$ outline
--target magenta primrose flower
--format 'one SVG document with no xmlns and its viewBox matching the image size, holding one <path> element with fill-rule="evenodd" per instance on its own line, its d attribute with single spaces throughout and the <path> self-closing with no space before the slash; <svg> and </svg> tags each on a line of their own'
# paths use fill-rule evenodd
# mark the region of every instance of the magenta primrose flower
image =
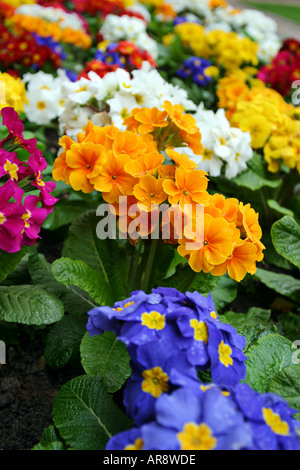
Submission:
<svg viewBox="0 0 300 470">
<path fill-rule="evenodd" d="M 57 199 L 51 194 L 55 188 L 55 183 L 51 181 L 44 181 L 42 173 L 47 166 L 47 162 L 43 157 L 42 152 L 36 147 L 37 143 L 36 139 L 24 139 L 23 134 L 24 126 L 13 108 L 3 108 L 1 112 L 3 125 L 8 129 L 8 136 L 0 142 L 0 250 L 10 253 L 19 251 L 23 245 L 32 246 L 39 237 L 40 229 L 48 214 L 52 211 Z M 16 150 L 23 147 L 29 154 L 28 161 L 19 160 Z"/>
</svg>

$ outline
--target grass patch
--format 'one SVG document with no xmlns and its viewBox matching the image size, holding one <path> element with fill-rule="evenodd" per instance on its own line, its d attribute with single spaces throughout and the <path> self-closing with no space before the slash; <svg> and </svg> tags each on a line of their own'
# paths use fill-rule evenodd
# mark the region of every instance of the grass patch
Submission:
<svg viewBox="0 0 300 470">
<path fill-rule="evenodd" d="M 247 2 L 250 6 L 277 14 L 284 17 L 294 21 L 300 23 L 300 6 L 293 5 L 275 4 L 252 2 Z"/>
</svg>

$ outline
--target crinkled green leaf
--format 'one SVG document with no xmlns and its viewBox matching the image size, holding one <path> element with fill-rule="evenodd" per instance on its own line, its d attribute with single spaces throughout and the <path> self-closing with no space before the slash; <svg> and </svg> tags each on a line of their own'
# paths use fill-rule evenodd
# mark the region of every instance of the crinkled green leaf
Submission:
<svg viewBox="0 0 300 470">
<path fill-rule="evenodd" d="M 294 341 L 300 339 L 300 316 L 292 313 L 291 312 L 287 312 L 287 313 L 280 314 L 277 319 L 278 332 L 292 341 Z"/>
<path fill-rule="evenodd" d="M 82 340 L 80 348 L 82 365 L 85 371 L 89 375 L 97 375 L 102 376 L 109 392 L 114 392 L 121 388 L 121 387 L 130 375 L 131 371 L 129 364 L 130 358 L 125 344 L 118 340 L 112 332 L 105 332 L 101 335 L 96 335 L 91 338 L 87 332 Z"/>
<path fill-rule="evenodd" d="M 272 209 L 280 214 L 285 215 L 292 216 L 293 218 L 294 214 L 293 211 L 292 211 L 289 209 L 280 205 L 277 201 L 272 199 L 268 199 L 267 202 L 268 206 Z"/>
<path fill-rule="evenodd" d="M 74 450 L 99 450 L 104 449 L 108 440 L 114 435 L 131 427 L 132 423 L 122 412 L 114 402 L 112 397 L 107 391 L 102 377 L 95 376 L 80 376 L 73 379 L 63 386 L 55 398 L 53 409 L 53 421 L 64 441 Z"/>
<path fill-rule="evenodd" d="M 270 318 L 271 314 L 271 310 L 264 309 L 253 307 L 246 314 L 242 313 L 237 313 L 229 311 L 224 313 L 225 314 L 220 315 L 220 319 L 222 322 L 231 324 L 233 327 L 237 328 L 247 326 L 252 326 L 257 324 L 261 324 L 263 325 L 267 323 Z"/>
<path fill-rule="evenodd" d="M 25 255 L 28 249 L 25 245 L 21 250 L 15 253 L 7 253 L 1 250 L 0 251 L 0 282 L 6 279 L 7 275 L 15 270 L 15 269 Z"/>
<path fill-rule="evenodd" d="M 101 219 L 96 216 L 95 211 L 89 211 L 81 216 L 72 223 L 69 230 L 69 236 L 65 244 L 65 248 L 64 252 L 67 257 L 83 261 L 96 271 L 100 272 L 104 280 L 108 286 L 108 294 L 113 300 L 125 298 L 125 291 L 128 274 L 129 264 L 124 249 L 118 244 L 116 240 L 107 238 L 103 240 L 97 237 L 96 228 Z"/>
<path fill-rule="evenodd" d="M 297 302 L 300 302 L 300 280 L 288 275 L 273 272 L 257 268 L 255 275 L 261 282 L 271 289 L 280 294 L 288 297 Z"/>
<path fill-rule="evenodd" d="M 295 364 L 289 366 L 285 368 L 276 374 L 270 382 L 268 387 L 268 391 L 275 393 L 281 396 L 286 399 L 290 406 L 296 410 L 300 411 L 300 360 L 297 365 Z"/>
<path fill-rule="evenodd" d="M 287 339 L 275 333 L 271 333 L 260 337 L 249 347 L 246 354 L 247 358 L 246 364 L 247 368 L 247 375 L 244 381 L 249 384 L 252 388 L 262 393 L 266 392 L 272 379 L 282 370 L 292 364 L 292 343 Z"/>
<path fill-rule="evenodd" d="M 28 285 L 23 286 L 8 286 L 10 287 L 0 286 L 0 319 L 9 322 L 15 322 L 30 325 L 44 325 L 53 323 L 58 321 L 64 316 L 64 307 L 61 301 L 55 296 L 36 286 Z"/>
<path fill-rule="evenodd" d="M 271 234 L 273 243 L 278 253 L 300 269 L 300 227 L 293 217 L 286 216 L 274 223 L 271 229 Z"/>
<path fill-rule="evenodd" d="M 101 272 L 95 270 L 81 260 L 74 260 L 67 258 L 62 258 L 55 261 L 52 265 L 52 273 L 55 279 L 65 285 L 74 285 L 87 292 L 92 299 L 99 305 L 106 305 L 113 302 L 109 285 Z"/>
<path fill-rule="evenodd" d="M 218 280 L 216 286 L 212 290 L 212 295 L 216 310 L 220 310 L 235 299 L 237 295 L 237 282 L 232 279 L 226 275 L 216 279 Z"/>
<path fill-rule="evenodd" d="M 34 446 L 32 450 L 64 450 L 64 446 L 62 442 L 61 441 L 58 431 L 56 430 L 54 426 L 50 426 L 44 430 L 41 437 L 40 442 Z"/>
<path fill-rule="evenodd" d="M 31 249 L 28 261 L 28 266 L 32 280 L 33 280 L 34 284 L 41 287 L 51 294 L 53 294 L 59 298 L 63 303 L 66 311 L 73 314 L 82 314 L 95 307 L 96 303 L 91 298 L 85 291 L 76 286 L 70 285 L 67 286 L 56 280 L 52 273 L 51 266 L 42 254 L 38 254 L 35 249 Z"/>
<path fill-rule="evenodd" d="M 239 186 L 245 187 L 253 191 L 255 191 L 265 186 L 272 188 L 278 188 L 282 184 L 282 180 L 280 178 L 274 179 L 268 174 L 267 174 L 262 161 L 262 157 L 258 154 L 254 152 L 252 159 L 247 162 L 248 168 L 241 173 L 232 180 Z"/>
<path fill-rule="evenodd" d="M 57 323 L 53 327 L 47 336 L 44 354 L 46 362 L 49 366 L 55 369 L 64 367 L 70 360 L 74 361 L 80 357 L 79 353 L 81 341 L 86 331 L 86 318 L 82 318 L 70 315 L 66 315 Z"/>
</svg>

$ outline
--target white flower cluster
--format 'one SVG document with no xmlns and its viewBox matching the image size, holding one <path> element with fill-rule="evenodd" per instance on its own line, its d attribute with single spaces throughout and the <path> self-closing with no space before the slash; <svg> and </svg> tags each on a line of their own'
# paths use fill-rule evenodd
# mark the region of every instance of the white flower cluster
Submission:
<svg viewBox="0 0 300 470">
<path fill-rule="evenodd" d="M 48 7 L 44 7 L 40 5 L 36 4 L 23 4 L 15 10 L 15 14 L 20 14 L 40 18 L 47 21 L 59 24 L 61 28 L 72 28 L 70 29 L 85 31 L 84 25 L 82 20 L 79 15 L 73 12 L 66 12 L 60 8 Z"/>
<path fill-rule="evenodd" d="M 201 17 L 206 30 L 222 30 L 228 32 L 235 31 L 242 37 L 248 36 L 254 41 L 258 43 L 258 58 L 268 64 L 277 53 L 281 46 L 281 42 L 277 30 L 277 23 L 272 19 L 260 11 L 247 9 L 239 11 L 229 5 L 226 7 L 219 7 L 211 10 L 209 6 L 209 0 L 168 0 L 172 5 L 174 9 L 178 14 L 183 13 L 188 18 L 188 11 Z"/>
<path fill-rule="evenodd" d="M 103 24 L 100 29 L 100 33 L 102 34 L 104 39 L 113 42 L 117 42 L 121 40 L 128 40 L 136 44 L 136 46 L 150 54 L 156 60 L 158 56 L 158 47 L 156 42 L 147 34 L 146 29 L 147 25 L 143 20 L 135 17 L 131 17 L 126 15 L 120 16 L 110 14 L 106 16 Z"/>
<path fill-rule="evenodd" d="M 52 119 L 59 118 L 60 131 L 74 137 L 79 132 L 84 130 L 89 119 L 95 124 L 102 125 L 112 122 L 121 129 L 125 129 L 123 119 L 128 116 L 133 108 L 140 107 L 152 107 L 156 106 L 162 109 L 163 104 L 166 99 L 174 104 L 182 104 L 187 111 L 197 110 L 195 104 L 188 99 L 186 91 L 180 87 L 167 83 L 155 69 L 151 69 L 149 62 L 144 62 L 142 68 L 132 72 L 133 79 L 128 72 L 121 68 L 107 74 L 102 79 L 95 72 L 88 72 L 89 79 L 83 78 L 73 83 L 62 70 L 58 70 L 58 77 L 56 78 L 41 71 L 35 74 L 26 74 L 24 80 L 28 85 L 28 97 L 29 103 L 24 110 L 29 120 L 40 124 L 50 123 Z"/>
<path fill-rule="evenodd" d="M 63 70 L 58 70 L 59 75 L 56 79 L 50 74 L 44 73 L 43 71 L 39 71 L 34 74 L 28 73 L 24 75 L 23 80 L 27 85 L 27 92 L 28 104 L 24 104 L 24 110 L 29 121 L 42 125 L 48 124 L 62 114 L 65 100 L 62 95 L 62 89 L 61 85 L 63 80 L 68 80 Z"/>
<path fill-rule="evenodd" d="M 216 113 L 210 110 L 206 110 L 200 105 L 194 115 L 202 137 L 203 150 L 201 155 L 195 155 L 190 148 L 175 148 L 181 153 L 185 153 L 198 164 L 198 168 L 204 170 L 211 176 L 219 176 L 224 165 L 225 176 L 229 179 L 234 178 L 238 174 L 247 168 L 246 162 L 251 159 L 253 155 L 253 151 L 251 147 L 251 137 L 249 132 L 244 132 L 237 128 L 231 127 L 223 109 L 219 109 Z"/>
<path fill-rule="evenodd" d="M 168 3 L 172 4 L 173 7 L 175 11 L 179 14 L 186 11 L 189 11 L 203 17 L 208 18 L 211 16 L 211 10 L 209 6 L 209 0 L 168 0 L 167 4 Z"/>
</svg>

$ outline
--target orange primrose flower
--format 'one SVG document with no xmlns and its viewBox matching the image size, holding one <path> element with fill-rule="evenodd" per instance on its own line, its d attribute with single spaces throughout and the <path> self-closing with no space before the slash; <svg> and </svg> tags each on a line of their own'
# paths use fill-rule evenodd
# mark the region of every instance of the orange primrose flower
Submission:
<svg viewBox="0 0 300 470">
<path fill-rule="evenodd" d="M 166 200 L 167 196 L 163 188 L 163 178 L 156 179 L 153 175 L 142 176 L 139 183 L 135 185 L 133 193 L 140 203 L 137 205 L 143 209 L 145 205 L 145 210 L 150 211 L 152 210 L 151 205 L 156 204 L 160 204 Z"/>
<path fill-rule="evenodd" d="M 196 170 L 188 171 L 181 167 L 176 169 L 175 177 L 175 181 L 168 179 L 163 182 L 164 191 L 168 194 L 170 204 L 175 204 L 179 203 L 181 207 L 187 204 L 192 204 L 194 203 L 206 205 L 209 203 L 209 195 L 207 191 L 208 181 L 203 170 Z"/>
</svg>

